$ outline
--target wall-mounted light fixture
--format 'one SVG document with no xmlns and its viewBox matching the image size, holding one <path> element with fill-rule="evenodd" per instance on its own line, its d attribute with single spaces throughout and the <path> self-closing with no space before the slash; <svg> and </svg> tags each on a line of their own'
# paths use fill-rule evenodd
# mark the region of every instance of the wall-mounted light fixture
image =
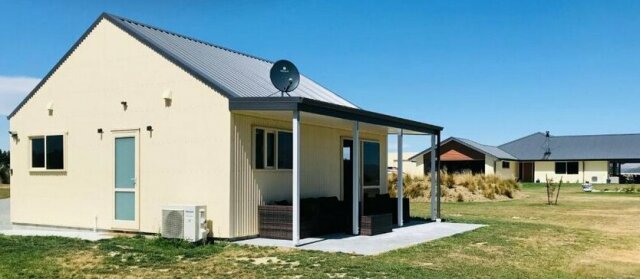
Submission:
<svg viewBox="0 0 640 279">
<path fill-rule="evenodd" d="M 96 133 L 103 134 L 103 129 L 102 128 L 98 128 L 97 131 L 98 132 Z"/>
<path fill-rule="evenodd" d="M 167 89 L 163 91 L 162 97 L 165 103 L 165 107 L 170 107 L 172 102 L 172 91 L 169 89 Z"/>
<path fill-rule="evenodd" d="M 51 116 L 53 115 L 53 102 L 49 102 L 46 107 L 46 108 L 50 117 Z"/>
<path fill-rule="evenodd" d="M 152 132 L 153 131 L 153 127 L 151 126 L 147 126 L 146 129 L 147 131 Z"/>
<path fill-rule="evenodd" d="M 124 110 L 126 111 L 128 107 L 128 103 L 126 101 L 122 101 L 120 102 L 123 107 Z"/>
<path fill-rule="evenodd" d="M 16 138 L 18 137 L 18 133 L 15 131 L 9 131 L 10 136 L 15 139 Z"/>
</svg>

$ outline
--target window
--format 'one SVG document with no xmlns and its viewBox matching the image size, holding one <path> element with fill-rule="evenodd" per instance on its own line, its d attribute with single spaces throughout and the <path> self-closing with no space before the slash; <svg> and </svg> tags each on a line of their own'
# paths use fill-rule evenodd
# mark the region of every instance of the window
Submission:
<svg viewBox="0 0 640 279">
<path fill-rule="evenodd" d="M 578 174 L 579 172 L 579 166 L 578 162 L 556 162 L 555 165 L 555 173 L 558 174 Z"/>
<path fill-rule="evenodd" d="M 35 138 L 31 139 L 31 148 L 32 158 L 31 163 L 32 163 L 31 167 L 34 168 L 44 168 L 45 166 L 45 145 L 44 138 Z"/>
<path fill-rule="evenodd" d="M 64 170 L 64 141 L 62 135 L 52 135 L 54 136 L 36 137 L 31 139 L 31 168 L 36 169 L 59 170 Z"/>
<path fill-rule="evenodd" d="M 278 156 L 277 154 L 278 160 L 278 169 L 292 169 L 293 161 L 292 163 L 293 155 L 293 141 L 292 133 L 280 131 L 278 133 Z"/>
<path fill-rule="evenodd" d="M 363 144 L 363 186 L 380 186 L 380 144 L 376 142 L 368 142 L 366 140 Z"/>
<path fill-rule="evenodd" d="M 291 132 L 270 129 L 256 128 L 255 131 L 255 151 L 254 156 L 256 169 L 292 169 L 293 163 L 293 138 Z"/>
<path fill-rule="evenodd" d="M 502 163 L 502 168 L 505 169 L 509 169 L 510 167 L 510 162 L 504 161 Z"/>
<path fill-rule="evenodd" d="M 578 162 L 567 162 L 567 174 L 578 174 L 579 172 L 579 167 Z"/>
<path fill-rule="evenodd" d="M 264 169 L 264 130 L 262 129 L 256 129 L 255 134 L 255 150 L 254 154 L 255 160 L 255 165 L 256 169 Z"/>
<path fill-rule="evenodd" d="M 269 168 L 274 168 L 275 166 L 275 133 L 271 132 L 267 132 L 266 149 L 266 167 Z"/>
</svg>

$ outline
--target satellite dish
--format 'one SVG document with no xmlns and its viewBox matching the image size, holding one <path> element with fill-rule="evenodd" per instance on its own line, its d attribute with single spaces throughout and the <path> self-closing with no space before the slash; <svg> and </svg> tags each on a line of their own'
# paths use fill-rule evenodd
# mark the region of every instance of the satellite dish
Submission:
<svg viewBox="0 0 640 279">
<path fill-rule="evenodd" d="M 270 78 L 272 83 L 278 90 L 284 94 L 292 91 L 296 89 L 299 84 L 299 80 L 300 76 L 298 70 L 295 65 L 291 62 L 286 60 L 280 60 L 274 63 L 270 71 Z"/>
</svg>

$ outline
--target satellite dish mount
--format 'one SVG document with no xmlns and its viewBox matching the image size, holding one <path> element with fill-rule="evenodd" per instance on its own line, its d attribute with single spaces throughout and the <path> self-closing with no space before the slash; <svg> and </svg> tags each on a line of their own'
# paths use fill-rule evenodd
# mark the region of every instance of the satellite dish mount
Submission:
<svg viewBox="0 0 640 279">
<path fill-rule="evenodd" d="M 293 91 L 297 88 L 299 84 L 300 76 L 299 72 L 295 65 L 291 62 L 287 60 L 280 60 L 274 63 L 270 71 L 270 78 L 272 83 L 279 91 L 275 93 L 281 93 L 281 97 L 285 97 L 283 95 L 292 96 L 288 93 Z"/>
</svg>

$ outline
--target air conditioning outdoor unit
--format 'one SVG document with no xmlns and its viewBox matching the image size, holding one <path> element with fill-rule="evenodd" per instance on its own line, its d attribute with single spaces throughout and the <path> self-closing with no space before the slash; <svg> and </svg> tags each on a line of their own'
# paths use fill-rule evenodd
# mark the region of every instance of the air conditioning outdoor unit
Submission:
<svg viewBox="0 0 640 279">
<path fill-rule="evenodd" d="M 186 205 L 170 205 L 162 208 L 162 237 L 168 238 L 181 239 L 188 241 L 194 242 L 206 239 L 208 233 L 206 217 L 206 206 Z"/>
</svg>

